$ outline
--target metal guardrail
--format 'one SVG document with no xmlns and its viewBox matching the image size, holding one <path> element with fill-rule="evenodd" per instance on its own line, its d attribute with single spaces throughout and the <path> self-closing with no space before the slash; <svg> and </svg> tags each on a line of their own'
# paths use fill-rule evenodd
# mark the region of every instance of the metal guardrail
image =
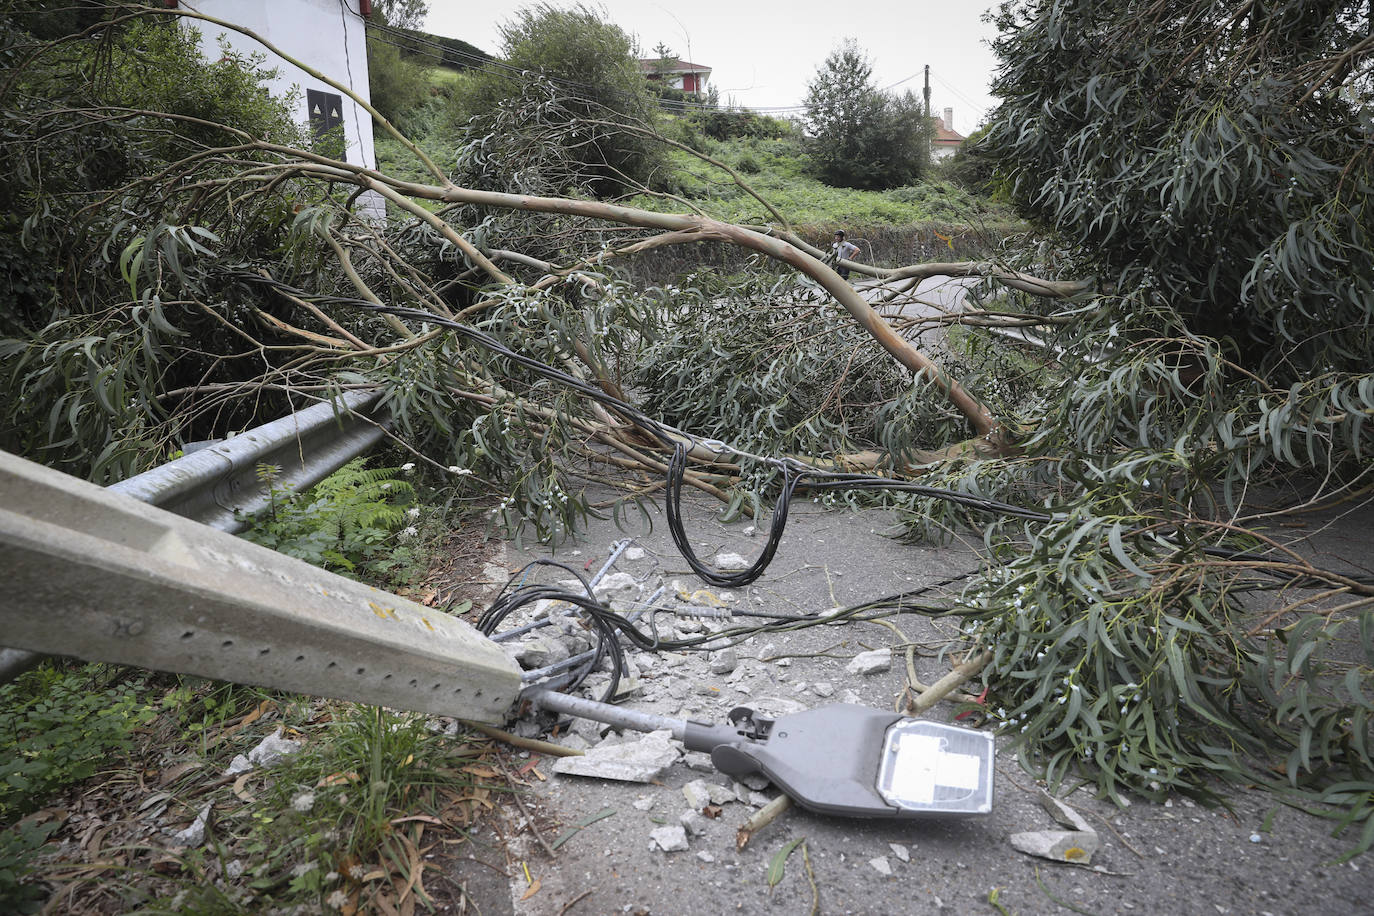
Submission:
<svg viewBox="0 0 1374 916">
<path fill-rule="evenodd" d="M 350 460 L 366 452 L 384 436 L 390 410 L 379 406 L 380 390 L 347 392 L 337 402 L 322 402 L 177 459 L 106 488 L 231 534 L 246 526 L 248 518 L 267 508 L 269 502 L 268 485 L 258 480 L 257 466 L 267 464 L 280 468 L 270 486 L 301 491 L 315 484 Z"/>
<path fill-rule="evenodd" d="M 6 642 L 22 649 L 212 678 L 364 703 L 491 722 L 501 721 L 520 691 L 520 668 L 503 649 L 461 619 L 319 568 L 189 519 L 0 451 L 0 569 L 5 569 L 5 588 L 0 590 L 0 629 Z"/>
<path fill-rule="evenodd" d="M 380 406 L 381 390 L 345 392 L 336 402 L 325 401 L 191 453 L 106 488 L 221 531 L 235 533 L 245 528 L 250 517 L 265 509 L 269 503 L 269 485 L 258 479 L 257 466 L 267 464 L 280 468 L 270 486 L 301 491 L 319 482 L 349 461 L 367 452 L 384 436 L 390 410 Z M 9 681 L 38 664 L 45 656 L 24 650 L 0 647 L 0 684 Z"/>
</svg>

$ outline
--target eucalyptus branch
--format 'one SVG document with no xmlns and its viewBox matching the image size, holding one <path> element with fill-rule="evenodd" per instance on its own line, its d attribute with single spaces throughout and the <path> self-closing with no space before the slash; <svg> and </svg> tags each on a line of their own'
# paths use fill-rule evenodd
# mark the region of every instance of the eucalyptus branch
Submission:
<svg viewBox="0 0 1374 916">
<path fill-rule="evenodd" d="M 368 102 L 349 87 L 323 73 L 284 51 L 261 35 L 240 25 L 188 9 L 145 9 L 146 14 L 173 16 L 204 21 L 241 34 L 256 41 L 273 54 L 318 80 L 338 90 L 362 108 L 388 133 L 407 148 L 440 183 L 449 183 L 449 179 L 421 148 L 400 131 Z"/>
<path fill-rule="evenodd" d="M 795 237 L 790 223 L 784 215 L 739 176 L 735 170 L 725 163 L 682 143 L 666 137 L 657 131 L 640 125 L 620 123 L 590 119 L 581 119 L 585 122 L 623 130 L 649 137 L 658 142 L 683 151 L 727 173 L 731 178 L 735 185 L 757 201 L 781 224 L 784 235 L 796 245 Z"/>
</svg>

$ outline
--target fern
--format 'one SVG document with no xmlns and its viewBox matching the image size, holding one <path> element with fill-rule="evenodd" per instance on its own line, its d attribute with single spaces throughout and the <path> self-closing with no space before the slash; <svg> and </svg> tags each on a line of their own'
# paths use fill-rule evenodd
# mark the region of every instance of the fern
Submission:
<svg viewBox="0 0 1374 916">
<path fill-rule="evenodd" d="M 270 509 L 253 520 L 242 536 L 253 542 L 312 564 L 351 575 L 364 572 L 382 575 L 410 557 L 410 548 L 399 542 L 406 536 L 407 508 L 415 497 L 415 489 L 403 476 L 410 468 L 365 468 L 365 458 L 354 459 L 309 490 L 297 494 L 289 487 L 270 487 Z M 271 483 L 280 469 L 265 464 L 257 469 L 260 480 Z"/>
</svg>

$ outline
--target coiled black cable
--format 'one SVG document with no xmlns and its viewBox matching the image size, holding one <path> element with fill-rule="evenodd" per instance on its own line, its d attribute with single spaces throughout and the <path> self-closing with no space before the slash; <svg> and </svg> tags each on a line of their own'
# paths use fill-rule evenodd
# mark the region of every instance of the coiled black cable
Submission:
<svg viewBox="0 0 1374 916">
<path fill-rule="evenodd" d="M 345 305 L 448 328 L 484 348 L 536 374 L 556 382 L 610 408 L 673 452 L 668 471 L 665 511 L 674 542 L 694 572 L 708 583 L 721 587 L 739 587 L 757 580 L 771 563 L 783 535 L 792 496 L 799 486 L 821 490 L 894 490 L 947 501 L 971 509 L 1042 522 L 1054 521 L 1056 515 L 956 491 L 888 477 L 821 470 L 790 459 L 761 458 L 783 472 L 783 485 L 770 526 L 769 537 L 759 557 L 748 569 L 728 573 L 706 566 L 692 552 L 683 524 L 680 502 L 689 441 L 714 451 L 740 453 L 719 443 L 712 444 L 653 419 L 595 385 L 514 350 L 475 327 L 417 308 L 392 306 L 355 297 L 313 294 L 252 270 L 236 269 L 225 272 L 231 279 L 279 290 L 299 298 L 323 303 Z M 1233 560 L 1264 562 L 1262 556 L 1222 547 L 1202 547 L 1206 555 Z M 1264 568 L 1264 572 L 1283 581 L 1300 582 L 1315 578 L 1299 571 Z M 1374 578 L 1345 576 L 1349 580 L 1374 589 Z"/>
</svg>

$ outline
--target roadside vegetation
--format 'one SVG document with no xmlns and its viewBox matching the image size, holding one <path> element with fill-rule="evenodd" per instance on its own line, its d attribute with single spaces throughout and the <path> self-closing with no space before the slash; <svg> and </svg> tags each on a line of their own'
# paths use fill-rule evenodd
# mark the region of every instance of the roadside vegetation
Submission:
<svg viewBox="0 0 1374 916">
<path fill-rule="evenodd" d="M 499 59 L 442 81 L 417 104 L 393 93 L 376 173 L 318 151 L 257 84 L 266 60 L 201 61 L 164 10 L 114 4 L 58 10 L 18 1 L 0 27 L 3 185 L 0 364 L 10 389 L 0 414 L 0 446 L 104 484 L 158 463 L 185 441 L 223 436 L 361 383 L 383 386 L 397 420 L 391 434 L 422 458 L 416 508 L 483 501 L 507 530 L 556 540 L 596 510 L 591 485 L 619 487 L 626 505 L 654 496 L 671 448 L 627 421 L 638 410 L 741 451 L 692 450 L 684 483 L 721 500 L 723 511 L 765 511 L 782 487 L 784 456 L 811 467 L 867 470 L 1025 507 L 1020 517 L 990 517 L 934 495 L 833 493 L 828 501 L 900 510 L 912 539 L 975 530 L 987 546 L 987 562 L 939 612 L 963 619 L 958 655 L 991 652 L 980 714 L 1020 748 L 1026 767 L 1055 785 L 1081 778 L 1117 800 L 1184 793 L 1215 802 L 1230 782 L 1265 786 L 1286 802 L 1329 817 L 1356 853 L 1374 844 L 1374 585 L 1363 570 L 1322 568 L 1290 548 L 1282 526 L 1367 501 L 1374 468 L 1374 282 L 1368 212 L 1374 184 L 1367 4 L 1281 0 L 1261 5 L 1024 0 L 1000 8 L 1001 106 L 968 150 L 946 167 L 919 161 L 884 182 L 827 169 L 817 111 L 803 129 L 717 106 L 666 117 L 647 84 L 629 79 L 633 43 L 593 11 L 532 7 L 508 29 Z M 129 905 L 174 911 L 202 893 L 204 908 L 317 901 L 344 911 L 366 895 L 404 896 L 428 828 L 457 830 L 497 791 L 471 742 L 428 743 L 423 723 L 402 715 L 94 667 L 47 667 L 4 689 L 10 732 L 0 889 L 34 905 L 43 892 L 21 874 L 70 811 L 52 800 L 112 753 L 153 771 L 184 824 L 209 800 L 228 826 L 208 848 L 163 862 L 126 836 Z M 350 468 L 352 509 L 334 515 L 291 493 L 254 537 L 397 588 L 406 508 L 376 500 L 377 473 Z M 823 240 L 836 228 L 879 239 L 861 272 L 897 296 L 923 275 L 973 278 L 975 302 L 965 313 L 884 325 L 827 263 Z M 150 758 L 145 729 L 208 773 L 259 736 L 269 712 L 309 742 L 285 777 L 179 793 L 179 762 Z M 382 196 L 392 217 L 384 227 L 360 222 L 347 207 L 360 189 Z M 73 742 L 28 756 L 23 740 L 66 728 Z M 574 80 L 589 53 L 604 70 L 601 96 Z M 89 691 L 106 695 L 101 716 L 81 715 Z M 78 866 L 43 880 L 89 884 Z M 113 782 L 126 809 L 148 800 Z M 672 253 L 651 283 L 639 268 Z M 907 118 L 906 102 L 867 101 Z"/>
</svg>

